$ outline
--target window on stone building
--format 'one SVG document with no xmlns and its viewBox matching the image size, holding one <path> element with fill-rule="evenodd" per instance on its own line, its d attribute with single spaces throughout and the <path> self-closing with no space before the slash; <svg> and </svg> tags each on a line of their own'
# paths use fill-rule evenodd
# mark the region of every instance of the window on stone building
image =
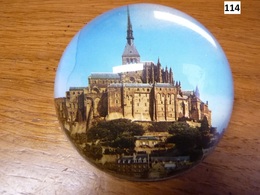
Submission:
<svg viewBox="0 0 260 195">
<path fill-rule="evenodd" d="M 131 82 L 135 82 L 135 78 L 134 77 L 130 77 L 129 79 Z"/>
</svg>

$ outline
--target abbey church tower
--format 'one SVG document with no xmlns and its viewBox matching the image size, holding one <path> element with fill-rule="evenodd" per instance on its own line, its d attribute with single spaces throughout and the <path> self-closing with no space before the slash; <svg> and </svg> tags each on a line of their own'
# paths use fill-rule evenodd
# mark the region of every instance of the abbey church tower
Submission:
<svg viewBox="0 0 260 195">
<path fill-rule="evenodd" d="M 122 55 L 122 63 L 123 65 L 128 64 L 139 63 L 140 61 L 140 57 L 139 53 L 136 48 L 134 44 L 134 39 L 132 26 L 130 16 L 129 9 L 127 6 L 127 38 L 126 36 L 127 42 L 124 51 Z"/>
</svg>

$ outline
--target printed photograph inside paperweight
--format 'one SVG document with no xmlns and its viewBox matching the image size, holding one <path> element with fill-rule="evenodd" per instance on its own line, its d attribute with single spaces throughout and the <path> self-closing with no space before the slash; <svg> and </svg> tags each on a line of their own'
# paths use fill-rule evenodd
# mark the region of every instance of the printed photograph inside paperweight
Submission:
<svg viewBox="0 0 260 195">
<path fill-rule="evenodd" d="M 61 59 L 61 63 L 74 64 L 71 68 L 65 66 L 55 84 L 55 103 L 58 116 L 63 127 L 73 142 L 88 161 L 100 168 L 119 175 L 139 179 L 157 179 L 173 176 L 195 165 L 203 159 L 217 143 L 229 120 L 229 105 L 232 98 L 228 88 L 223 87 L 226 81 L 219 79 L 219 74 L 224 74 L 215 55 L 212 48 L 214 45 L 210 39 L 203 42 L 201 38 L 189 38 L 196 36 L 193 32 L 174 25 L 163 27 L 161 31 L 156 28 L 156 21 L 145 20 L 140 25 L 138 8 L 129 6 L 121 8 L 115 19 L 109 22 L 102 22 L 94 30 L 87 27 L 82 29 L 74 38 L 73 52 L 69 53 L 70 57 Z M 149 13 L 142 16 L 149 18 Z M 157 26 L 161 27 L 161 21 Z M 89 35 L 94 37 L 88 39 Z M 215 66 L 219 68 L 210 69 Z M 210 73 L 205 73 L 208 69 Z"/>
</svg>

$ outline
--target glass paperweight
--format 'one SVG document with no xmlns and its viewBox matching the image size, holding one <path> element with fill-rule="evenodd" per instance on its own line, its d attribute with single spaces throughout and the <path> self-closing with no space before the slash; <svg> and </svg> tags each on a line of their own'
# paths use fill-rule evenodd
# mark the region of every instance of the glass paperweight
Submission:
<svg viewBox="0 0 260 195">
<path fill-rule="evenodd" d="M 67 47 L 60 61 L 55 80 L 55 104 L 58 118 L 63 129 L 82 156 L 90 163 L 103 171 L 118 177 L 136 181 L 149 181 L 160 180 L 173 177 L 188 170 L 198 164 L 213 150 L 227 127 L 232 112 L 233 102 L 233 84 L 231 71 L 226 57 L 220 45 L 210 32 L 200 23 L 186 14 L 173 8 L 152 4 L 133 4 L 114 9 L 105 13 L 91 21 L 78 32 Z"/>
</svg>

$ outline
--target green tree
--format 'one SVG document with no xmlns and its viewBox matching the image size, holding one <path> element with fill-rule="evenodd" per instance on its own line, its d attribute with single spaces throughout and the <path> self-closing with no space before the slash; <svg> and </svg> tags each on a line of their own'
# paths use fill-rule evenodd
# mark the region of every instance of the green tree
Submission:
<svg viewBox="0 0 260 195">
<path fill-rule="evenodd" d="M 112 142 L 110 146 L 116 148 L 124 148 L 133 149 L 135 146 L 135 138 L 133 137 L 119 137 L 121 138 L 117 138 L 114 142 Z"/>
<path fill-rule="evenodd" d="M 106 128 L 98 126 L 93 126 L 95 127 L 91 127 L 87 132 L 87 140 L 90 141 L 95 141 L 99 139 L 99 140 L 103 140 L 107 139 L 107 138 L 109 134 L 109 130 Z"/>
<path fill-rule="evenodd" d="M 204 116 L 201 122 L 200 132 L 201 134 L 201 147 L 206 148 L 210 147 L 211 137 L 212 136 L 211 131 L 212 128 L 210 128 L 207 117 L 205 116 Z"/>
<path fill-rule="evenodd" d="M 203 132 L 209 132 L 210 129 L 209 126 L 208 120 L 206 116 L 204 116 L 201 122 L 201 125 L 200 130 Z"/>
<path fill-rule="evenodd" d="M 171 134 L 175 134 L 177 132 L 189 129 L 189 125 L 185 122 L 175 122 L 169 127 L 168 132 Z"/>
<path fill-rule="evenodd" d="M 149 131 L 154 132 L 167 132 L 169 128 L 169 126 L 173 123 L 165 122 L 153 122 L 148 128 Z"/>
<path fill-rule="evenodd" d="M 171 139 L 172 142 L 175 143 L 176 147 L 179 151 L 184 152 L 184 153 L 190 151 L 198 146 L 200 141 L 200 133 L 198 129 L 190 127 L 182 130 L 177 130 L 176 129 L 175 134 Z"/>
<path fill-rule="evenodd" d="M 202 148 L 206 148 L 210 147 L 211 138 L 211 134 L 209 133 L 201 133 L 201 146 Z"/>
<path fill-rule="evenodd" d="M 84 150 L 84 151 L 88 157 L 89 157 L 95 160 L 99 160 L 101 159 L 103 155 L 102 152 L 102 148 L 100 144 L 97 145 L 93 144 L 91 145 L 86 145 L 85 149 Z"/>
<path fill-rule="evenodd" d="M 130 147 L 131 149 L 134 142 L 134 136 L 144 135 L 144 131 L 142 126 L 129 120 L 125 119 L 117 119 L 119 120 L 105 121 L 100 121 L 98 122 L 92 127 L 87 131 L 87 140 L 93 142 L 97 140 L 99 140 L 104 143 L 104 142 L 109 143 L 112 147 L 116 147 L 120 145 L 124 145 L 122 147 L 126 146 L 126 148 Z M 127 143 L 122 143 L 125 142 Z"/>
</svg>

